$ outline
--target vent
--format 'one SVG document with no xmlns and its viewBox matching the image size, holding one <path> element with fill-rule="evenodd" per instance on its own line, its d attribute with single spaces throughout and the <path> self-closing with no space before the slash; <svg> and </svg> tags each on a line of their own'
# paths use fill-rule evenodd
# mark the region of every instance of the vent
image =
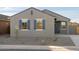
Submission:
<svg viewBox="0 0 79 59">
<path fill-rule="evenodd" d="M 33 10 L 31 10 L 31 15 L 33 15 Z"/>
</svg>

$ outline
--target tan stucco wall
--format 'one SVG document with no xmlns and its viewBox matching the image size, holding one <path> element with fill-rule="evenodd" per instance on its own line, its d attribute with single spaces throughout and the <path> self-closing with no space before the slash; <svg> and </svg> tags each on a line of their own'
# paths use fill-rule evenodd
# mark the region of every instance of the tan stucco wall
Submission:
<svg viewBox="0 0 79 59">
<path fill-rule="evenodd" d="M 23 18 L 31 20 L 31 25 L 30 29 L 31 27 L 30 31 L 24 31 L 18 30 L 18 34 L 17 32 L 18 37 L 54 37 L 54 17 L 51 16 L 47 14 L 45 14 L 41 12 L 34 9 L 30 9 L 28 10 L 18 14 L 11 17 L 11 28 L 10 26 L 11 30 L 11 37 L 15 37 L 16 35 L 16 34 L 15 30 L 18 25 L 19 27 L 19 19 L 22 19 Z M 36 18 L 45 18 L 46 20 L 46 29 L 43 31 L 35 31 L 34 28 L 34 19 Z M 31 13 L 31 10 L 33 10 L 33 15 L 29 14 Z"/>
</svg>

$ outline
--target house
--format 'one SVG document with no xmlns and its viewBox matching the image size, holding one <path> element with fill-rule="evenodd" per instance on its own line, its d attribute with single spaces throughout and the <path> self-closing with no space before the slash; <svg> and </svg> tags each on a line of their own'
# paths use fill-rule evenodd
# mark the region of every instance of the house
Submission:
<svg viewBox="0 0 79 59">
<path fill-rule="evenodd" d="M 79 23 L 73 22 L 69 22 L 69 34 L 79 34 Z"/>
<path fill-rule="evenodd" d="M 0 14 L 0 35 L 3 35 L 10 34 L 10 21 L 9 16 L 4 15 Z"/>
<path fill-rule="evenodd" d="M 56 13 L 52 12 L 48 10 L 39 10 L 35 8 L 31 7 L 32 8 L 29 8 L 25 10 L 10 17 L 11 20 L 9 21 L 11 22 L 10 25 L 11 25 L 10 28 L 11 32 L 10 30 L 11 35 L 10 33 L 11 37 L 17 37 L 15 36 L 22 37 L 38 37 L 36 38 L 40 37 L 42 38 L 43 37 L 54 38 L 55 36 L 55 34 L 68 34 L 69 32 L 68 33 L 69 23 L 70 19 L 66 17 L 60 15 Z"/>
</svg>

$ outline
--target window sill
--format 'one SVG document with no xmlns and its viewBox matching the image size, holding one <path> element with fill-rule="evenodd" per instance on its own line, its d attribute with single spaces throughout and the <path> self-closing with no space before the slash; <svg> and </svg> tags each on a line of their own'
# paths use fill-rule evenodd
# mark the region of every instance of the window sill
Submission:
<svg viewBox="0 0 79 59">
<path fill-rule="evenodd" d="M 44 29 L 37 29 L 34 31 L 44 31 Z"/>
<path fill-rule="evenodd" d="M 29 29 L 21 29 L 21 31 L 29 31 Z"/>
</svg>

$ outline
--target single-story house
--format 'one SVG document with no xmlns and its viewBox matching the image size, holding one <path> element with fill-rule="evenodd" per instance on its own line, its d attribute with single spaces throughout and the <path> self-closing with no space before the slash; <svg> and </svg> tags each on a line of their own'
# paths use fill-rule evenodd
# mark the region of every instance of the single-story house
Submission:
<svg viewBox="0 0 79 59">
<path fill-rule="evenodd" d="M 10 21 L 9 16 L 4 15 L 0 14 L 0 35 L 3 35 L 10 34 Z"/>
<path fill-rule="evenodd" d="M 79 23 L 73 22 L 69 22 L 69 34 L 74 34 L 72 35 L 76 34 L 74 35 L 79 34 Z"/>
<path fill-rule="evenodd" d="M 10 17 L 10 36 L 13 37 L 17 37 L 15 36 L 22 37 L 45 37 L 54 38 L 55 36 L 55 34 L 68 34 L 69 33 L 68 29 L 69 27 L 69 23 L 70 19 L 68 18 L 53 12 L 48 10 L 40 10 L 32 7 L 30 8 L 29 8 L 25 10 Z"/>
</svg>

